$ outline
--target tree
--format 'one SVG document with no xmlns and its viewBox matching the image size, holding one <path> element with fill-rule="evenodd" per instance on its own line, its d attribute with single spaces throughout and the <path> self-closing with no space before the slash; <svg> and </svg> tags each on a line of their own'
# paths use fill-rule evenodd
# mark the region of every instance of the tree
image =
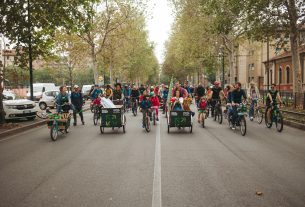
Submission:
<svg viewBox="0 0 305 207">
<path fill-rule="evenodd" d="M 1 4 L 0 18 L 2 21 L 0 25 L 0 33 L 9 39 L 10 43 L 15 43 L 18 55 L 17 63 L 24 68 L 28 66 L 29 50 L 30 54 L 33 58 L 46 56 L 51 50 L 53 41 L 52 38 L 54 33 L 57 28 L 62 27 L 70 31 L 75 31 L 79 29 L 76 26 L 80 19 L 81 11 L 87 11 L 89 4 L 93 0 L 70 0 L 64 1 L 42 0 L 21 0 L 17 1 L 3 0 Z M 3 89 L 0 83 L 0 122 L 3 122 L 4 118 L 4 113 L 2 101 L 2 93 Z"/>
</svg>

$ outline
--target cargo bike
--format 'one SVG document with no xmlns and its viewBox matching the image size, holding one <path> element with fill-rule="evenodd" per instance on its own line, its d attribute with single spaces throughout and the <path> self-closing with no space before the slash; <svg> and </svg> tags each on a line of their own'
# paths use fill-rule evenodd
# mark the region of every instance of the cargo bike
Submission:
<svg viewBox="0 0 305 207">
<path fill-rule="evenodd" d="M 69 129 L 70 127 L 72 114 L 69 111 L 71 107 L 67 104 L 63 105 L 62 106 L 62 111 L 59 113 L 50 113 L 48 114 L 47 125 L 50 130 L 50 135 L 52 140 L 55 141 L 57 140 L 59 133 L 65 134 L 69 133 Z"/>
<path fill-rule="evenodd" d="M 116 128 L 122 128 L 124 134 L 126 131 L 126 117 L 124 114 L 124 106 L 122 105 L 115 105 L 115 108 L 102 108 L 100 112 L 101 114 L 101 119 L 100 130 L 102 134 L 105 132 L 105 128 L 112 128 L 113 131 L 115 127 Z"/>
<path fill-rule="evenodd" d="M 190 111 L 170 111 L 167 118 L 168 129 L 168 133 L 170 133 L 170 128 L 175 127 L 176 127 L 179 129 L 187 127 L 189 128 L 190 133 L 192 133 L 193 127 L 193 121 L 192 112 Z"/>
</svg>

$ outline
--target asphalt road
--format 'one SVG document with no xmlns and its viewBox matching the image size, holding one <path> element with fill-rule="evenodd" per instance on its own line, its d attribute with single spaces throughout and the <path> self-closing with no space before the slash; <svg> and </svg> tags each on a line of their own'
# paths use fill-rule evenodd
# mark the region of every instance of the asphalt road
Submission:
<svg viewBox="0 0 305 207">
<path fill-rule="evenodd" d="M 276 206 L 285 206 L 301 207 L 305 206 L 305 132 L 287 127 L 280 133 L 276 132 L 275 128 L 268 129 L 263 125 L 248 122 L 248 131 L 245 137 L 241 136 L 239 132 L 230 130 L 226 122 L 222 126 L 209 119 L 204 130 L 196 122 L 192 134 L 172 128 L 170 134 L 167 133 L 166 119 L 162 118 L 158 125 L 153 127 L 151 133 L 146 133 L 141 127 L 141 117 L 132 117 L 131 113 L 127 113 L 127 133 L 123 135 L 122 130 L 112 130 L 107 129 L 105 134 L 101 135 L 98 127 L 93 126 L 91 112 L 85 113 L 86 125 L 73 127 L 68 135 L 63 135 L 55 142 L 51 141 L 46 125 L 0 141 L 0 207 L 17 206 L 40 207 L 52 206 L 75 207 L 79 206 L 98 207 L 110 206 L 135 207 L 166 206 L 170 207 L 213 206 L 252 207 L 263 206 L 269 207 Z M 257 191 L 263 192 L 261 196 L 256 195 Z"/>
</svg>

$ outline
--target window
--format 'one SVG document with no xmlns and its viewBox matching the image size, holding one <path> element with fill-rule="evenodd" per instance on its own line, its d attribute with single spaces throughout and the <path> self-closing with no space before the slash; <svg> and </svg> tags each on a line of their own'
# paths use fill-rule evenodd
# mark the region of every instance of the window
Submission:
<svg viewBox="0 0 305 207">
<path fill-rule="evenodd" d="M 288 85 L 291 81 L 290 80 L 290 68 L 288 65 L 286 68 L 286 82 Z"/>
<path fill-rule="evenodd" d="M 279 71 L 279 84 L 283 83 L 282 82 L 282 68 L 280 66 Z"/>
</svg>

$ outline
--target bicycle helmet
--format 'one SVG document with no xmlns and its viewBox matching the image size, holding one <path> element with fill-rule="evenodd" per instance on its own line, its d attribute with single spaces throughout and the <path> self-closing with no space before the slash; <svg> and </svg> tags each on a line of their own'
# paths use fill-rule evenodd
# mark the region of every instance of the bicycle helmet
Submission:
<svg viewBox="0 0 305 207">
<path fill-rule="evenodd" d="M 214 83 L 215 87 L 216 86 L 220 85 L 220 82 L 216 81 Z"/>
</svg>

